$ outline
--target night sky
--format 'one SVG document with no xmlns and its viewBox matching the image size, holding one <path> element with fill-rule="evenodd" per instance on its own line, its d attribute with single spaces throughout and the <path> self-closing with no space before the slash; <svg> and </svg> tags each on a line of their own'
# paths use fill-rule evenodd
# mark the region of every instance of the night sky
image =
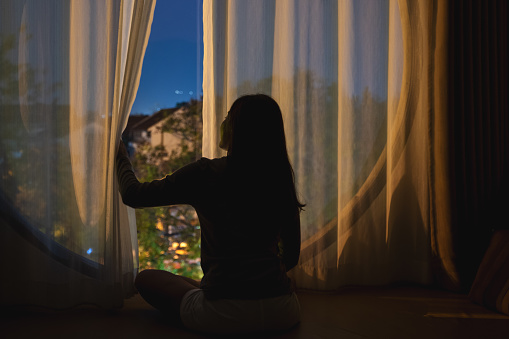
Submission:
<svg viewBox="0 0 509 339">
<path fill-rule="evenodd" d="M 202 0 L 159 0 L 156 4 L 149 42 L 146 50 L 138 92 L 130 114 L 152 114 L 160 109 L 174 107 L 176 103 L 202 96 L 203 47 Z"/>
</svg>

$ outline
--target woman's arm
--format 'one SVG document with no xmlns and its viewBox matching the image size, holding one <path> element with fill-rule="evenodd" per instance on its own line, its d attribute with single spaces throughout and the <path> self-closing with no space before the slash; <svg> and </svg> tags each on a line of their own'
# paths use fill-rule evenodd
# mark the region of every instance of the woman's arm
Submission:
<svg viewBox="0 0 509 339">
<path fill-rule="evenodd" d="M 140 184 L 133 171 L 132 166 L 123 142 L 120 142 L 116 158 L 116 166 L 119 188 L 124 204 L 135 208 L 161 206 L 180 204 L 192 204 L 192 197 L 189 192 L 195 193 L 199 175 L 195 172 L 200 169 L 196 162 L 180 169 L 173 174 L 169 175 L 162 179 Z"/>
<path fill-rule="evenodd" d="M 135 175 L 124 144 L 122 141 L 120 141 L 116 157 L 116 165 L 117 177 L 119 188 L 124 204 L 125 204 L 131 207 L 135 207 L 132 200 L 133 196 L 132 192 L 133 190 L 132 188 L 140 184 Z"/>
</svg>

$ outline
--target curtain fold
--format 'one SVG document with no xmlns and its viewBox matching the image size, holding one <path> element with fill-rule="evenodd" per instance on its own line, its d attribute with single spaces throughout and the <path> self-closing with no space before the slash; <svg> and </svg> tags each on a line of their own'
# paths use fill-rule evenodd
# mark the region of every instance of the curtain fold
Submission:
<svg viewBox="0 0 509 339">
<path fill-rule="evenodd" d="M 2 178 L 0 189 L 1 207 L 0 255 L 4 269 L 0 298 L 2 304 L 25 304 L 64 308 L 86 303 L 109 307 L 121 306 L 124 298 L 134 293 L 133 281 L 138 267 L 136 225 L 133 211 L 124 206 L 119 197 L 114 168 L 114 159 L 120 138 L 136 95 L 155 5 L 153 0 L 45 2 L 28 1 L 2 1 L 0 5 L 0 89 L 1 131 L 0 171 Z"/>
<path fill-rule="evenodd" d="M 460 280 L 453 244 L 450 187 L 448 92 L 449 42 L 448 27 L 449 3 L 441 1 L 388 0 L 384 1 L 310 1 L 286 0 L 254 3 L 230 0 L 204 2 L 204 156 L 215 157 L 224 154 L 217 146 L 219 125 L 233 101 L 242 94 L 260 92 L 273 96 L 282 108 L 289 153 L 295 172 L 297 189 L 307 207 L 301 216 L 302 226 L 301 258 L 298 267 L 291 272 L 300 288 L 329 290 L 352 284 L 384 284 L 393 282 L 438 283 L 449 288 L 457 288 Z"/>
</svg>

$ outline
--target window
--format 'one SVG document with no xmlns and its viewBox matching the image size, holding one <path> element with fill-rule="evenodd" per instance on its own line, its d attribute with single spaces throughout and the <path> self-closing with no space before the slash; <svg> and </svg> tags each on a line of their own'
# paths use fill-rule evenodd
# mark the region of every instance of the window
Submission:
<svg viewBox="0 0 509 339">
<path fill-rule="evenodd" d="M 202 121 L 201 117 L 202 39 L 202 1 L 182 1 L 161 1 L 156 4 L 150 39 L 146 51 L 142 74 L 136 100 L 133 106 L 128 129 L 124 135 L 125 141 L 135 146 L 132 158 L 133 166 L 140 181 L 148 181 L 160 178 L 201 157 Z M 200 230 L 198 218 L 193 208 L 189 206 L 176 206 L 136 210 L 138 237 L 140 269 L 157 268 L 199 279 L 203 275 L 200 265 Z M 132 129 L 141 134 L 144 138 L 130 138 Z"/>
</svg>

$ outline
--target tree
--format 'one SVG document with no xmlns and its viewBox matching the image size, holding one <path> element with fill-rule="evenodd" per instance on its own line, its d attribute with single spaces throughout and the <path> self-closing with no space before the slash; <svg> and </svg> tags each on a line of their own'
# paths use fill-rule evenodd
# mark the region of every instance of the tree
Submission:
<svg viewBox="0 0 509 339">
<path fill-rule="evenodd" d="M 202 118 L 202 101 L 192 99 L 188 102 L 180 103 L 176 106 L 182 109 L 167 116 L 162 127 L 162 132 L 166 132 L 175 135 L 181 139 L 180 148 L 173 154 L 174 160 L 182 160 L 188 162 L 201 158 L 202 138 L 203 121 Z"/>
</svg>

